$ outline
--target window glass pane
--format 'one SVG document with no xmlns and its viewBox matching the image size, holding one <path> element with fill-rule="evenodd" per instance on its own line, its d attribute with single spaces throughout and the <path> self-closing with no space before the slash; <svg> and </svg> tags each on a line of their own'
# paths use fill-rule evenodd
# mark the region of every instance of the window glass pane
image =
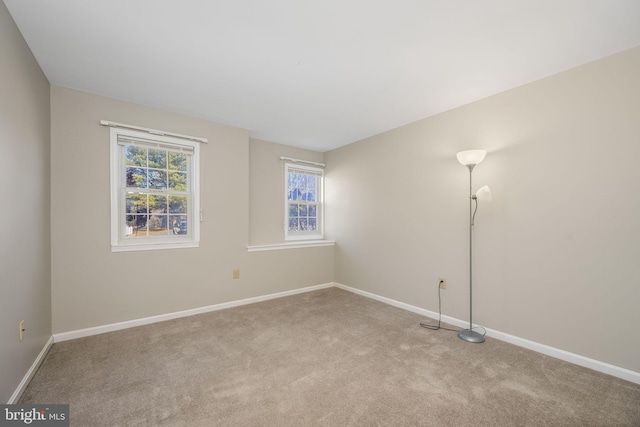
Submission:
<svg viewBox="0 0 640 427">
<path fill-rule="evenodd" d="M 306 192 L 307 196 L 306 200 L 310 202 L 315 202 L 316 200 L 316 183 L 317 177 L 315 176 L 308 176 Z"/>
<path fill-rule="evenodd" d="M 315 205 L 308 205 L 308 216 L 311 217 L 317 217 L 317 206 Z"/>
<path fill-rule="evenodd" d="M 309 218 L 308 223 L 308 229 L 311 230 L 315 231 L 317 228 L 317 220 L 314 218 Z"/>
<path fill-rule="evenodd" d="M 169 189 L 177 191 L 187 191 L 187 174 L 185 173 L 171 171 L 169 174 Z"/>
<path fill-rule="evenodd" d="M 299 230 L 302 231 L 306 231 L 308 226 L 308 222 L 306 218 L 300 218 L 299 221 Z"/>
<path fill-rule="evenodd" d="M 147 213 L 147 194 L 126 194 L 126 213 Z"/>
<path fill-rule="evenodd" d="M 293 217 L 297 217 L 298 215 L 298 205 L 296 204 L 290 204 L 289 207 L 289 216 Z"/>
<path fill-rule="evenodd" d="M 147 170 L 145 169 L 127 166 L 126 171 L 126 186 L 128 187 L 143 188 L 147 188 Z"/>
<path fill-rule="evenodd" d="M 169 170 L 187 171 L 187 155 L 183 153 L 169 152 Z"/>
<path fill-rule="evenodd" d="M 188 233 L 188 224 L 186 216 L 169 215 L 169 220 L 171 224 L 171 234 L 176 235 L 183 235 Z"/>
<path fill-rule="evenodd" d="M 147 229 L 148 215 L 126 215 L 126 228 L 125 235 L 128 237 L 147 237 Z"/>
<path fill-rule="evenodd" d="M 152 168 L 165 169 L 167 168 L 167 151 L 160 149 L 148 149 L 148 163 L 149 161 L 148 167 Z"/>
<path fill-rule="evenodd" d="M 298 209 L 299 216 L 307 216 L 308 209 L 307 211 L 307 205 L 303 204 L 302 204 L 300 205 L 299 206 L 299 211 Z"/>
<path fill-rule="evenodd" d="M 298 199 L 297 196 L 297 191 L 295 183 L 296 174 L 290 173 L 288 177 L 288 200 L 294 201 Z"/>
<path fill-rule="evenodd" d="M 149 195 L 149 212 L 153 214 L 159 214 L 167 212 L 167 197 L 163 195 Z"/>
<path fill-rule="evenodd" d="M 306 200 L 306 195 L 305 191 L 306 187 L 306 175 L 302 174 L 296 174 L 297 177 L 296 182 L 296 190 L 298 194 L 299 199 L 304 200 Z"/>
<path fill-rule="evenodd" d="M 125 224 L 124 228 L 125 232 L 125 237 L 129 237 L 133 235 L 134 233 L 134 226 L 135 224 L 133 220 L 133 216 L 127 215 L 125 219 Z"/>
<path fill-rule="evenodd" d="M 186 213 L 188 204 L 187 197 L 185 196 L 169 196 L 169 213 Z"/>
<path fill-rule="evenodd" d="M 147 149 L 145 148 L 132 145 L 125 145 L 126 165 L 139 166 L 147 166 Z"/>
<path fill-rule="evenodd" d="M 165 171 L 150 169 L 148 173 L 149 188 L 156 189 L 166 189 L 167 185 L 167 172 Z"/>
<path fill-rule="evenodd" d="M 163 215 L 153 214 L 155 215 L 150 215 L 148 225 L 149 235 L 166 235 L 168 230 L 167 225 L 167 216 Z"/>
<path fill-rule="evenodd" d="M 298 226 L 298 219 L 296 218 L 290 218 L 289 221 L 289 231 L 297 231 L 299 227 Z"/>
<path fill-rule="evenodd" d="M 311 191 L 312 181 L 314 177 L 310 175 L 306 175 L 305 180 L 305 186 L 303 190 L 305 194 L 305 200 L 308 201 L 312 201 L 313 199 L 313 192 Z"/>
</svg>

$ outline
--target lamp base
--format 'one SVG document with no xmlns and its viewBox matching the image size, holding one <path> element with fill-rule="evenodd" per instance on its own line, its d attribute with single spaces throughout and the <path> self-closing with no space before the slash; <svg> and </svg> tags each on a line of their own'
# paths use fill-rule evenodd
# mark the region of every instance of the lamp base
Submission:
<svg viewBox="0 0 640 427">
<path fill-rule="evenodd" d="M 479 333 L 469 329 L 466 329 L 459 332 L 458 335 L 459 338 L 465 341 L 473 343 L 481 343 L 485 341 L 485 340 L 483 335 Z"/>
</svg>

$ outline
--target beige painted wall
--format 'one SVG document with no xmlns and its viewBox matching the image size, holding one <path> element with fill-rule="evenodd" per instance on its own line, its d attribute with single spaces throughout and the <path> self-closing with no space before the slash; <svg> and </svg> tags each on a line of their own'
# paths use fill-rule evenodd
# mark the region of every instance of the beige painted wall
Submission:
<svg viewBox="0 0 640 427">
<path fill-rule="evenodd" d="M 474 248 L 474 321 L 487 327 L 628 369 L 640 372 L 640 341 L 636 339 L 640 315 L 640 198 L 638 191 L 640 177 L 640 48 L 636 48 L 324 154 L 326 161 L 328 238 L 336 238 L 336 281 L 347 285 L 437 312 L 437 277 L 448 278 L 448 289 L 442 293 L 444 314 L 468 321 L 468 171 L 454 158 L 457 151 L 474 148 L 488 149 L 487 159 L 474 170 L 474 189 L 487 183 L 493 189 L 494 202 L 481 204 L 476 220 Z"/>
<path fill-rule="evenodd" d="M 279 144 L 255 139 L 250 139 L 250 207 L 250 244 L 255 245 L 280 243 L 284 242 L 284 161 L 280 160 L 280 156 L 322 163 L 324 162 L 324 154 L 319 152 Z"/>
<path fill-rule="evenodd" d="M 53 332 L 58 333 L 98 326 L 300 288 L 333 281 L 333 248 L 325 248 L 249 253 L 249 138 L 246 130 L 58 87 L 51 87 L 52 117 L 52 282 Z M 112 253 L 110 249 L 109 204 L 109 129 L 98 124 L 102 119 L 208 138 L 210 142 L 201 149 L 201 205 L 204 217 L 199 248 L 187 249 Z M 232 280 L 232 270 L 241 269 L 241 279 Z"/>
<path fill-rule="evenodd" d="M 49 218 L 50 201 L 49 180 L 49 146 L 50 142 L 49 103 L 49 84 L 15 25 L 4 4 L 0 2 L 0 100 L 0 178 L 3 207 L 0 211 L 0 309 L 0 402 L 7 403 L 51 335 L 50 235 Z M 19 341 L 18 325 L 21 320 L 25 321 L 26 332 L 23 341 Z"/>
</svg>

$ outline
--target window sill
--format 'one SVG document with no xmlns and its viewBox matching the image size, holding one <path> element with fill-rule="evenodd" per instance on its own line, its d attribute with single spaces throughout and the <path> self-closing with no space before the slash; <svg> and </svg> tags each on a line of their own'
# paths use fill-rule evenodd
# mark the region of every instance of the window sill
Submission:
<svg viewBox="0 0 640 427">
<path fill-rule="evenodd" d="M 150 244 L 122 245 L 112 245 L 111 250 L 113 252 L 145 251 L 150 250 L 180 249 L 181 248 L 195 248 L 199 247 L 199 242 L 186 242 L 182 243 L 172 243 Z"/>
<path fill-rule="evenodd" d="M 280 250 L 293 249 L 315 247 L 321 247 L 334 246 L 336 241 L 322 240 L 315 240 L 313 241 L 299 241 L 282 243 L 263 245 L 259 245 L 247 246 L 247 252 L 254 252 L 267 251 Z"/>
</svg>

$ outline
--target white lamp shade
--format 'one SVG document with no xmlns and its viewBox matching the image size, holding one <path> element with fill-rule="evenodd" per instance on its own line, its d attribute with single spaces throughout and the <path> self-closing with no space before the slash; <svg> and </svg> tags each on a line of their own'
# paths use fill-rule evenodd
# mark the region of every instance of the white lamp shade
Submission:
<svg viewBox="0 0 640 427">
<path fill-rule="evenodd" d="M 462 165 L 467 166 L 472 165 L 476 165 L 482 162 L 486 155 L 486 151 L 479 149 L 472 150 L 462 151 L 456 154 L 458 160 Z"/>
<path fill-rule="evenodd" d="M 491 201 L 492 197 L 491 189 L 486 185 L 477 190 L 475 194 L 477 200 L 484 201 Z"/>
</svg>

